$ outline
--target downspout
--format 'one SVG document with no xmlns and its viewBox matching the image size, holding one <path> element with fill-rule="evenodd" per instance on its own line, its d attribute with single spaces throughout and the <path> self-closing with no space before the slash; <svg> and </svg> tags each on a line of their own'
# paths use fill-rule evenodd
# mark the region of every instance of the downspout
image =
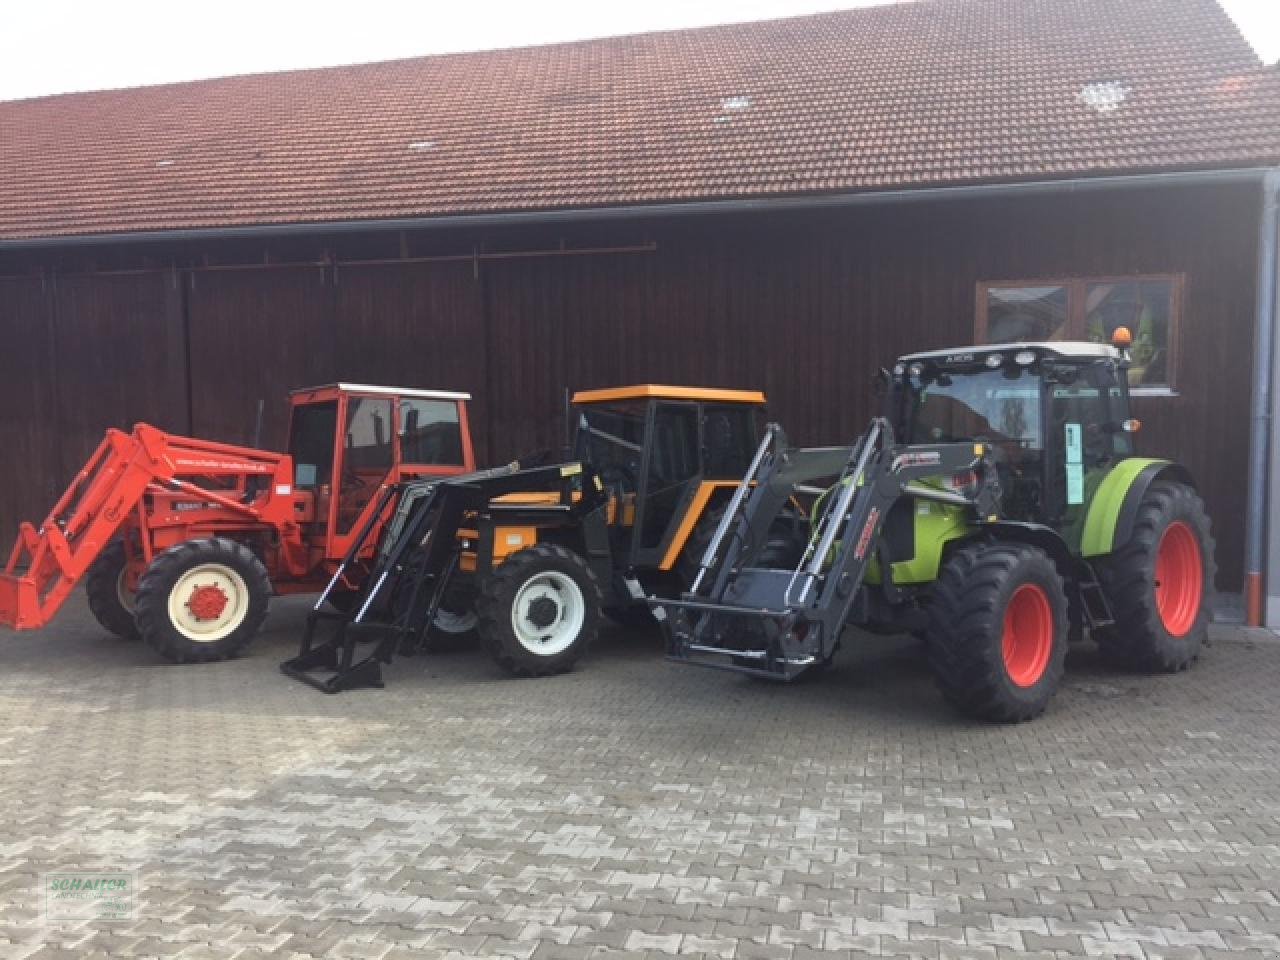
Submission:
<svg viewBox="0 0 1280 960">
<path fill-rule="evenodd" d="M 1277 320 L 1277 206 L 1280 201 L 1280 168 L 1266 172 L 1263 177 L 1258 241 L 1257 298 L 1250 451 L 1246 516 L 1245 599 L 1246 625 L 1261 626 L 1263 622 L 1264 556 L 1267 547 L 1268 479 L 1271 452 L 1270 447 L 1275 339 Z"/>
</svg>

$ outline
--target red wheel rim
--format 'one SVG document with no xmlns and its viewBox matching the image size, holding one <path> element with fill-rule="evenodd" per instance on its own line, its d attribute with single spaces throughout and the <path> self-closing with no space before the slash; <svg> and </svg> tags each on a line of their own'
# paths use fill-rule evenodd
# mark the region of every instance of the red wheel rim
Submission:
<svg viewBox="0 0 1280 960">
<path fill-rule="evenodd" d="M 1157 550 L 1154 591 L 1158 613 L 1165 628 L 1171 636 L 1182 637 L 1191 630 L 1199 615 L 1203 591 L 1203 560 L 1199 541 L 1193 529 L 1186 522 L 1178 521 L 1169 525 L 1163 533 Z"/>
<path fill-rule="evenodd" d="M 1023 584 L 1014 591 L 1005 610 L 1002 639 L 1002 654 L 1006 670 L 1011 681 L 1019 687 L 1030 687 L 1040 680 L 1047 669 L 1054 641 L 1054 627 L 1052 611 L 1045 590 L 1034 584 Z"/>
<path fill-rule="evenodd" d="M 195 588 L 187 604 L 193 615 L 200 620 L 210 620 L 215 619 L 221 615 L 228 604 L 228 597 L 219 587 L 212 585 L 200 585 Z"/>
</svg>

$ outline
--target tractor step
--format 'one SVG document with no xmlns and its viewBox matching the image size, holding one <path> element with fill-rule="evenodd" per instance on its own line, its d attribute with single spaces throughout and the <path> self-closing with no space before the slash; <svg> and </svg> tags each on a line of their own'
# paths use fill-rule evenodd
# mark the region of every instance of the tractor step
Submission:
<svg viewBox="0 0 1280 960">
<path fill-rule="evenodd" d="M 1094 577 L 1079 580 L 1079 593 L 1085 618 L 1090 629 L 1105 628 L 1114 625 L 1114 619 L 1104 591 L 1100 583 Z"/>
</svg>

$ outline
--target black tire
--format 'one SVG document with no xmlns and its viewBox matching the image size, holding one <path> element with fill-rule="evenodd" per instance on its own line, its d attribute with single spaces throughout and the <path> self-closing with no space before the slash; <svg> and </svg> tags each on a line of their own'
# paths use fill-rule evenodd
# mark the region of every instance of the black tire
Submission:
<svg viewBox="0 0 1280 960">
<path fill-rule="evenodd" d="M 991 722 L 1022 722 L 1041 715 L 1062 681 L 1067 644 L 1068 610 L 1062 579 L 1049 555 L 1037 548 L 1019 543 L 977 543 L 962 547 L 947 558 L 928 604 L 928 646 L 930 666 L 936 682 L 947 701 L 967 715 Z M 1009 657 L 1004 650 L 1004 636 L 1012 602 L 1017 604 L 1012 617 L 1029 604 L 1039 618 L 1023 636 L 1034 636 L 1024 648 L 1036 652 L 1022 662 L 1022 679 L 1014 679 L 1019 667 L 1017 647 Z"/>
<path fill-rule="evenodd" d="M 133 607 L 125 605 L 124 596 L 127 592 L 122 583 L 127 557 L 124 544 L 120 541 L 113 541 L 102 552 L 92 565 L 87 575 L 85 586 L 89 608 L 100 625 L 114 635 L 122 639 L 133 640 L 138 638 L 139 634 Z"/>
<path fill-rule="evenodd" d="M 788 506 L 771 522 L 767 542 L 754 562 L 758 567 L 785 568 L 798 565 L 807 544 L 808 532 L 805 517 Z M 725 512 L 725 507 L 721 506 L 708 511 L 697 523 L 676 562 L 676 570 L 686 587 L 691 586 L 698 572 L 700 563 Z"/>
<path fill-rule="evenodd" d="M 1157 482 L 1148 489 L 1139 506 L 1131 537 L 1125 545 L 1096 564 L 1099 579 L 1111 609 L 1114 626 L 1094 631 L 1101 652 L 1110 660 L 1133 669 L 1170 673 L 1186 669 L 1198 656 L 1207 639 L 1209 614 L 1216 573 L 1215 546 L 1202 500 L 1189 485 L 1173 482 Z M 1194 538 L 1200 557 L 1199 603 L 1188 629 L 1176 635 L 1169 630 L 1161 613 L 1157 592 L 1157 560 L 1167 530 L 1178 524 Z"/>
<path fill-rule="evenodd" d="M 473 646 L 479 638 L 479 617 L 469 596 L 462 594 L 447 593 L 439 607 L 431 625 L 427 629 L 424 640 L 424 651 L 431 653 L 455 652 Z"/>
<path fill-rule="evenodd" d="M 266 615 L 271 588 L 267 572 L 260 560 L 244 545 L 222 538 L 187 541 L 158 555 L 141 577 L 137 594 L 136 617 L 141 638 L 168 660 L 179 663 L 220 661 L 239 655 L 254 637 Z M 207 616 L 191 607 L 200 591 L 206 591 L 206 603 L 211 595 L 213 607 Z M 187 607 L 186 622 L 176 622 L 171 612 L 171 596 L 178 608 Z M 185 602 L 174 594 L 178 591 L 191 591 Z M 208 621 L 208 638 L 200 638 L 204 622 Z M 200 575 L 210 576 L 210 582 L 199 583 Z"/>
<path fill-rule="evenodd" d="M 558 545 L 542 544 L 515 552 L 483 580 L 476 603 L 479 636 L 496 662 L 516 676 L 543 676 L 567 672 L 582 657 L 598 634 L 601 614 L 601 593 L 598 582 L 584 560 L 577 554 Z M 526 627 L 517 634 L 515 612 L 518 604 L 529 604 Z M 580 603 L 581 625 L 573 629 L 577 616 L 573 605 Z M 536 648 L 545 644 L 549 652 L 540 653 Z M 536 634 L 543 629 L 549 630 L 542 638 Z"/>
</svg>

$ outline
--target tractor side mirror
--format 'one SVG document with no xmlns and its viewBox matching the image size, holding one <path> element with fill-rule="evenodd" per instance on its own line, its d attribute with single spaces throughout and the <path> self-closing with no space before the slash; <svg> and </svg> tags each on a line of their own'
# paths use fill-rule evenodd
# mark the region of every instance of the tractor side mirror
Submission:
<svg viewBox="0 0 1280 960">
<path fill-rule="evenodd" d="M 877 375 L 873 380 L 872 386 L 873 390 L 873 396 L 878 399 L 883 397 L 888 392 L 891 382 L 891 375 L 888 369 L 880 367 Z"/>
</svg>

